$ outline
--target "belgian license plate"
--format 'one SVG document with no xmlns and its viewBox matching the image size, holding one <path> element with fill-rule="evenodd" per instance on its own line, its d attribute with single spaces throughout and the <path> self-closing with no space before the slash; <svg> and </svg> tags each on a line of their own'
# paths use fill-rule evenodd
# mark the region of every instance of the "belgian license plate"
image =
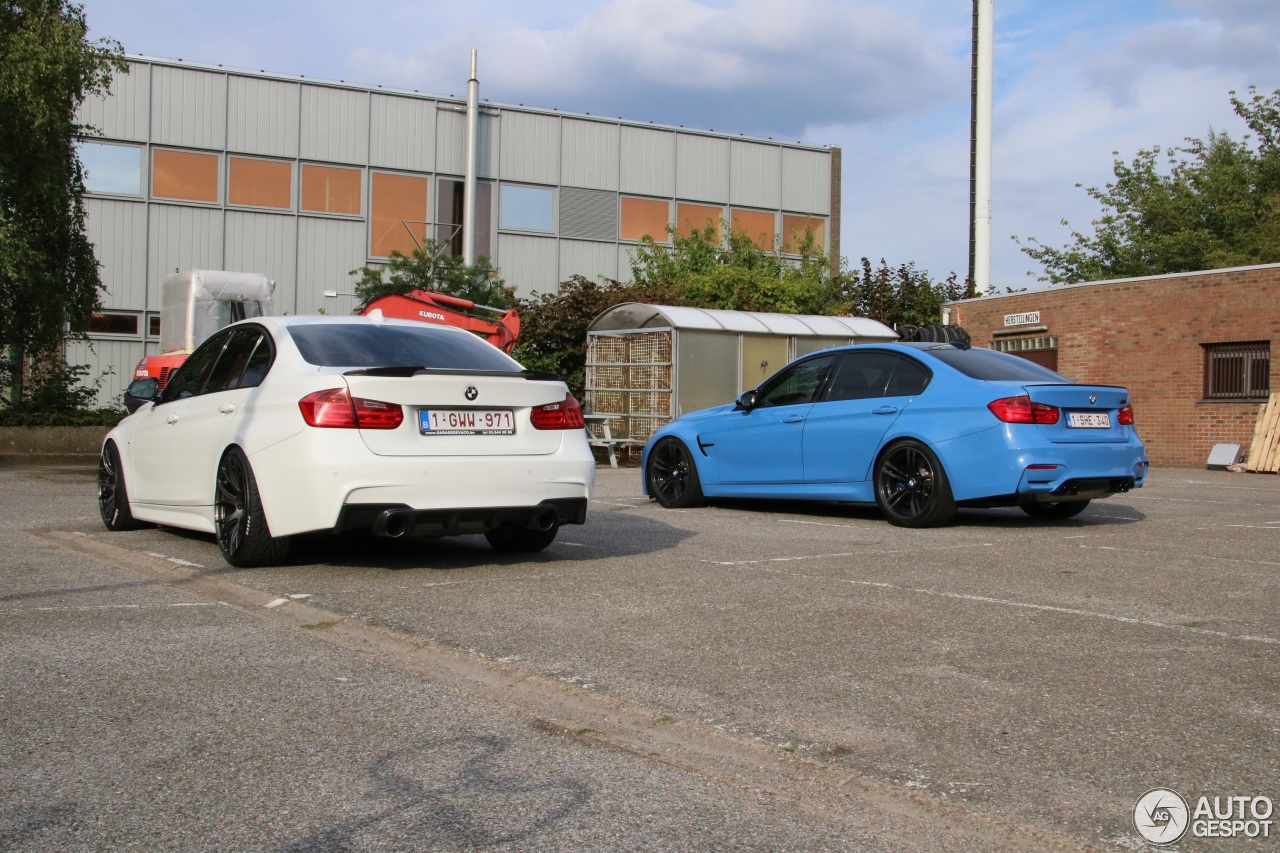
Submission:
<svg viewBox="0 0 1280 853">
<path fill-rule="evenodd" d="M 420 432 L 425 435 L 510 435 L 515 433 L 514 417 L 512 410 L 492 409 L 423 409 L 419 411 L 420 423 Z"/>
<path fill-rule="evenodd" d="M 1068 417 L 1068 427 L 1075 428 L 1110 429 L 1111 424 L 1109 413 L 1069 412 Z"/>
</svg>

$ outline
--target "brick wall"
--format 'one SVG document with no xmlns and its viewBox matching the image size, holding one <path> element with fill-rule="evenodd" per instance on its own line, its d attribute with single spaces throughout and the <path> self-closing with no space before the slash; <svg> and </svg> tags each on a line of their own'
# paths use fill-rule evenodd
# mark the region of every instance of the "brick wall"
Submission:
<svg viewBox="0 0 1280 853">
<path fill-rule="evenodd" d="M 1203 400 L 1204 362 L 1203 343 L 1271 341 L 1270 388 L 1280 392 L 1280 264 L 1208 272 L 1092 283 L 952 303 L 951 322 L 965 327 L 975 346 L 986 346 L 999 335 L 1006 315 L 1038 311 L 1045 330 L 1026 334 L 1058 336 L 1058 372 L 1083 383 L 1125 385 L 1131 392 L 1137 426 L 1153 465 L 1202 467 L 1215 443 L 1239 443 L 1248 449 L 1261 405 L 1257 402 L 1224 402 Z"/>
</svg>

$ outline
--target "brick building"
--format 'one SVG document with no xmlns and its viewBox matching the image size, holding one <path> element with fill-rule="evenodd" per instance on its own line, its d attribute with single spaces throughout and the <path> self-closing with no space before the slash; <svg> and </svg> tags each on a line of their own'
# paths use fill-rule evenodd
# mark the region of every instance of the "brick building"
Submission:
<svg viewBox="0 0 1280 853">
<path fill-rule="evenodd" d="M 1123 385 L 1130 389 L 1139 431 L 1154 466 L 1203 466 L 1215 443 L 1250 444 L 1260 409 L 1272 390 L 1280 390 L 1270 353 L 1280 344 L 1280 264 L 1088 283 L 949 303 L 949 322 L 963 326 L 974 344 L 1026 356 L 1080 382 Z"/>
</svg>

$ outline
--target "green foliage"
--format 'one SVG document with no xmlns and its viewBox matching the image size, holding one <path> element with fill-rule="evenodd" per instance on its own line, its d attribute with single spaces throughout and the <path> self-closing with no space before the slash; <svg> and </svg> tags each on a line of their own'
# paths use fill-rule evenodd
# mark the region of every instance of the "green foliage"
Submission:
<svg viewBox="0 0 1280 853">
<path fill-rule="evenodd" d="M 1159 146 L 1140 151 L 1130 164 L 1114 161 L 1115 182 L 1085 191 L 1103 207 L 1103 216 L 1093 221 L 1093 235 L 1072 230 L 1070 243 L 1061 249 L 1049 247 L 1032 238 L 1025 244 L 1015 236 L 1024 253 L 1041 263 L 1045 272 L 1038 280 L 1061 283 L 1131 277 L 1280 262 L 1280 90 L 1264 97 L 1251 87 L 1248 102 L 1232 95 L 1233 108 L 1257 138 L 1257 148 L 1250 147 L 1248 134 L 1242 142 L 1211 129 L 1206 139 L 1187 138 L 1186 144 L 1164 151 Z"/>
<path fill-rule="evenodd" d="M 624 302 L 671 304 L 676 296 L 674 289 L 661 283 L 645 283 L 625 284 L 614 281 L 597 283 L 581 276 L 575 276 L 562 284 L 558 293 L 537 295 L 520 301 L 518 308 L 521 322 L 521 333 L 513 356 L 527 368 L 557 373 L 564 377 L 572 393 L 581 400 L 584 393 L 588 325 L 602 312 Z"/>
<path fill-rule="evenodd" d="M 862 257 L 859 271 L 844 271 L 840 278 L 840 293 L 836 313 L 871 318 L 891 326 L 940 324 L 942 305 L 946 302 L 976 296 L 971 283 L 960 284 L 954 271 L 944 282 L 934 282 L 927 272 L 919 270 L 910 262 L 891 268 L 883 258 L 878 268 L 873 268 L 868 258 Z"/>
<path fill-rule="evenodd" d="M 119 44 L 108 40 L 89 43 L 82 7 L 59 0 L 1 0 L 0 5 L 0 346 L 13 404 L 23 401 L 24 362 L 56 350 L 67 328 L 83 328 L 100 305 L 101 284 L 93 249 L 84 232 L 84 172 L 74 147 L 74 137 L 95 135 L 95 130 L 75 122 L 76 111 L 88 95 L 105 93 L 115 72 L 128 72 Z"/>
<path fill-rule="evenodd" d="M 749 311 L 767 311 L 801 314 L 825 313 L 834 293 L 828 259 L 816 249 L 811 233 L 800 247 L 798 262 L 787 259 L 778 248 L 770 252 L 760 249 L 745 232 L 730 232 L 726 246 L 719 242 L 714 225 L 708 224 L 705 229 L 682 237 L 669 227 L 672 248 L 661 247 L 651 237 L 644 237 L 632 259 L 632 279 L 639 285 L 664 285 L 675 289 L 677 304 Z"/>
<path fill-rule="evenodd" d="M 105 374 L 92 380 L 87 379 L 90 368 L 86 365 L 67 365 L 59 359 L 48 359 L 46 363 L 30 368 L 19 400 L 0 403 L 0 426 L 64 426 L 113 425 L 127 414 L 120 404 L 100 408 L 93 406 Z"/>
<path fill-rule="evenodd" d="M 507 286 L 487 257 L 480 257 L 475 265 L 466 265 L 461 257 L 445 255 L 443 246 L 429 238 L 422 248 L 415 249 L 409 257 L 393 250 L 386 265 L 368 265 L 350 273 L 358 277 L 353 292 L 362 305 L 387 294 L 402 294 L 417 289 L 433 290 L 494 308 L 508 308 L 515 304 L 514 291 Z"/>
</svg>

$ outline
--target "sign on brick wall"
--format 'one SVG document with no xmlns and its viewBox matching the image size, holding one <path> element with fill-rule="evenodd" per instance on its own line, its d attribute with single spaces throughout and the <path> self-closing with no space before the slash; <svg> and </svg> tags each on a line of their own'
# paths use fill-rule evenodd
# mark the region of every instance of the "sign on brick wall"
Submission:
<svg viewBox="0 0 1280 853">
<path fill-rule="evenodd" d="M 1021 313 L 1004 315 L 1004 327 L 1028 324 L 1039 323 L 1041 319 L 1039 311 Z"/>
</svg>

